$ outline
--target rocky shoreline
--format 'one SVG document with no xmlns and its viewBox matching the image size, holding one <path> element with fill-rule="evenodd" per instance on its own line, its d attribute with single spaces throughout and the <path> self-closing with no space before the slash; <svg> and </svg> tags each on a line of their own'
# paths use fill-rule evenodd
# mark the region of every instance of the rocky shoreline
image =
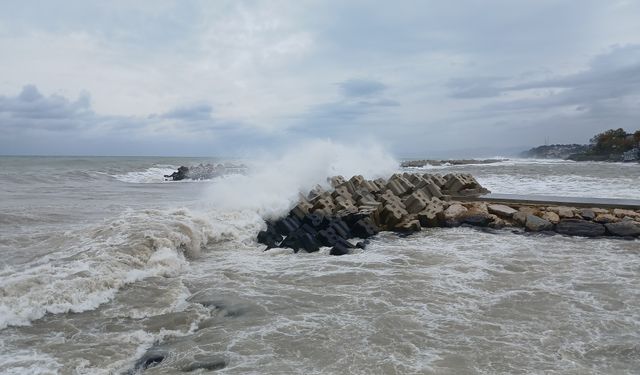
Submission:
<svg viewBox="0 0 640 375">
<path fill-rule="evenodd" d="M 298 203 L 285 217 L 266 219 L 266 229 L 258 233 L 257 241 L 267 246 L 266 250 L 273 248 L 290 248 L 296 251 L 316 252 L 322 247 L 331 247 L 330 255 L 346 255 L 354 248 L 365 248 L 368 238 L 383 230 L 404 233 L 418 232 L 424 228 L 468 226 L 494 229 L 511 228 L 523 232 L 556 234 L 594 238 L 608 236 L 632 239 L 640 237 L 640 210 L 613 208 L 580 208 L 538 204 L 492 204 L 473 199 L 489 192 L 471 175 L 452 173 L 442 176 L 438 174 L 398 173 L 387 179 L 366 180 L 361 176 L 354 176 L 347 180 L 341 176 L 329 178 L 330 190 L 318 186 L 306 195 L 301 194 Z"/>
</svg>

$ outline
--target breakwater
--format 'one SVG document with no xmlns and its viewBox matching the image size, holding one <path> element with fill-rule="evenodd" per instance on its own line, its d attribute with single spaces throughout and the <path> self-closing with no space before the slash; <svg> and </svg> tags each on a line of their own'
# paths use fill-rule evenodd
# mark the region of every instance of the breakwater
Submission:
<svg viewBox="0 0 640 375">
<path fill-rule="evenodd" d="M 316 252 L 323 246 L 331 247 L 330 255 L 347 255 L 353 248 L 366 246 L 366 239 L 382 231 L 391 231 L 407 233 L 419 231 L 423 228 L 469 226 L 498 229 L 507 228 L 516 228 L 523 231 L 587 237 L 611 236 L 629 238 L 640 237 L 640 210 L 618 207 L 611 201 L 611 208 L 599 203 L 593 206 L 572 207 L 558 205 L 561 200 L 551 201 L 528 199 L 485 198 L 489 192 L 470 174 L 451 173 L 443 176 L 438 174 L 398 173 L 387 179 L 366 180 L 361 176 L 354 176 L 347 180 L 341 176 L 331 177 L 328 181 L 331 187 L 327 189 L 318 186 L 306 195 L 301 194 L 297 203 L 285 217 L 271 218 L 266 221 L 266 229 L 258 233 L 258 242 L 267 245 L 267 249 L 278 247 L 290 248 L 296 251 Z"/>
</svg>

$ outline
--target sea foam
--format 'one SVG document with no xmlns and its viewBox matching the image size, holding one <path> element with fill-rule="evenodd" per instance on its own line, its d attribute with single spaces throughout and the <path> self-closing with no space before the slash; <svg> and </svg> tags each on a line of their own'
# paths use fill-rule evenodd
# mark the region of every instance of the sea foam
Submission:
<svg viewBox="0 0 640 375">
<path fill-rule="evenodd" d="M 153 276 L 173 277 L 179 275 L 188 265 L 188 259 L 198 257 L 205 246 L 218 241 L 246 241 L 261 223 L 255 214 L 248 213 L 231 216 L 221 213 L 200 214 L 184 209 L 167 211 L 159 210 L 129 211 L 117 218 L 86 229 L 69 233 L 68 248 L 25 264 L 5 267 L 0 272 L 0 329 L 10 326 L 25 325 L 46 315 L 91 310 L 112 299 L 117 291 L 125 285 Z"/>
</svg>

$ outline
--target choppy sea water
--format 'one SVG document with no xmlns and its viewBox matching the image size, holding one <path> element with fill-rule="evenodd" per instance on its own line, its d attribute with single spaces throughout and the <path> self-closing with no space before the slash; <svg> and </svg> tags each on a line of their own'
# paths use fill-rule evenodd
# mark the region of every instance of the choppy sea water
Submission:
<svg viewBox="0 0 640 375">
<path fill-rule="evenodd" d="M 332 173 L 387 174 L 394 164 L 367 154 L 351 155 L 346 166 L 332 158 L 304 164 L 284 157 L 252 169 L 249 174 L 199 182 L 163 182 L 162 175 L 181 165 L 218 160 L 155 158 L 0 158 L 0 373 L 80 374 L 121 373 L 175 374 L 202 366 L 223 373 L 493 374 L 497 373 L 634 374 L 640 370 L 640 241 L 574 238 L 559 236 L 525 236 L 507 231 L 485 232 L 467 228 L 427 230 L 404 238 L 389 233 L 377 236 L 366 249 L 344 257 L 330 257 L 326 250 L 315 254 L 293 254 L 285 249 L 265 252 L 253 239 L 263 223 L 261 217 L 284 210 L 300 188 L 307 188 Z M 423 168 L 430 172 L 469 171 L 494 193 L 541 194 L 630 198 L 639 198 L 640 165 L 523 160 L 514 160 L 497 164 Z M 144 370 L 142 363 L 155 355 L 165 359 Z"/>
</svg>

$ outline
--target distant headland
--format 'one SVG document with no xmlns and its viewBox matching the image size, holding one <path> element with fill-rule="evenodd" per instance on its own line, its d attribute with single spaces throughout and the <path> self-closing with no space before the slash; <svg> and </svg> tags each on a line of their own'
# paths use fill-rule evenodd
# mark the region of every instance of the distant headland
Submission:
<svg viewBox="0 0 640 375">
<path fill-rule="evenodd" d="M 559 144 L 538 146 L 522 153 L 521 156 L 527 158 L 554 159 L 562 159 L 578 161 L 599 161 L 622 162 L 640 162 L 640 129 L 632 133 L 628 133 L 622 128 L 610 129 L 591 138 L 589 144 Z"/>
</svg>

